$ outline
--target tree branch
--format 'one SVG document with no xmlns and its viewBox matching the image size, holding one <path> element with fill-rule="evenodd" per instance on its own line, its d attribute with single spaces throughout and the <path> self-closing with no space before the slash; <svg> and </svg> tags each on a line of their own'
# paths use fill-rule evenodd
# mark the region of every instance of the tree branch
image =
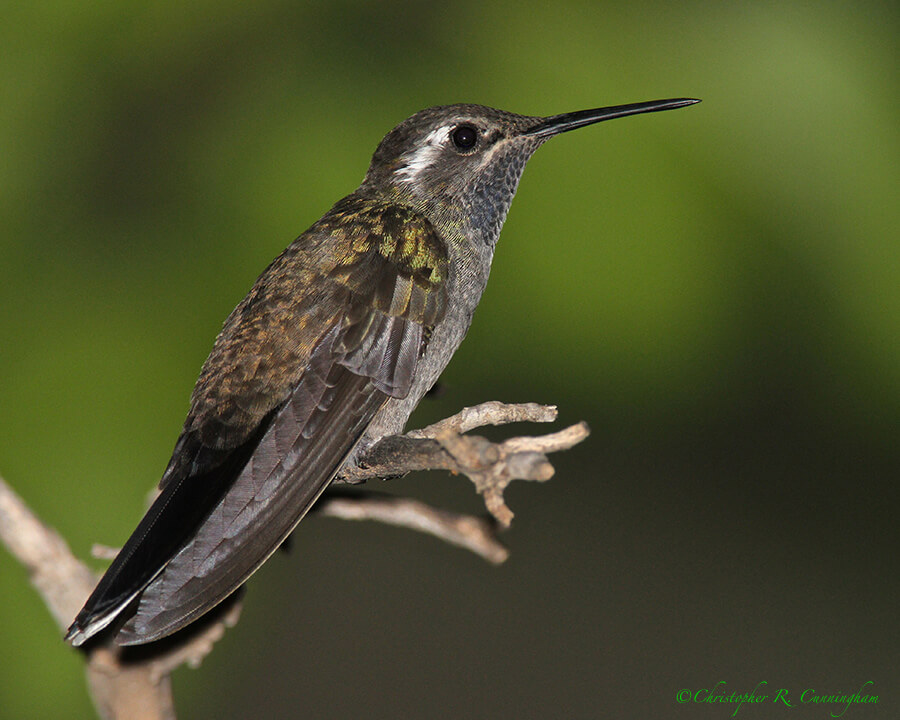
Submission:
<svg viewBox="0 0 900 720">
<path fill-rule="evenodd" d="M 102 645 L 95 644 L 85 650 L 87 661 L 86 672 L 92 698 L 101 718 L 112 720 L 131 718 L 138 720 L 169 720 L 175 718 L 169 675 L 174 668 L 183 663 L 198 664 L 224 632 L 228 619 L 212 623 L 179 644 L 177 648 L 163 647 L 136 662 L 128 661 L 126 650 L 109 642 Z M 97 582 L 95 574 L 75 557 L 64 540 L 35 516 L 16 493 L 0 478 L 0 539 L 27 570 L 33 584 L 53 615 L 60 630 L 64 631 L 79 610 Z"/>
<path fill-rule="evenodd" d="M 494 564 L 501 564 L 508 558 L 509 552 L 497 539 L 495 525 L 486 519 L 454 513 L 432 507 L 412 499 L 389 496 L 359 495 L 326 495 L 314 507 L 315 514 L 347 520 L 372 520 L 429 534 L 448 543 L 467 549 Z"/>
<path fill-rule="evenodd" d="M 455 415 L 420 430 L 385 438 L 366 451 L 354 467 L 342 470 L 336 482 L 356 483 L 375 478 L 401 475 L 415 470 L 442 469 L 467 475 L 483 497 L 488 510 L 503 528 L 509 527 L 514 514 L 505 504 L 503 494 L 509 483 L 516 479 L 543 482 L 553 477 L 554 469 L 545 454 L 568 449 L 581 442 L 589 435 L 588 424 L 581 422 L 556 433 L 535 437 L 515 437 L 499 443 L 493 443 L 480 436 L 463 436 L 465 432 L 480 427 L 518 422 L 551 422 L 557 418 L 557 407 L 534 404 L 507 404 L 494 401 L 464 409 Z"/>
<path fill-rule="evenodd" d="M 437 509 L 410 499 L 359 494 L 352 495 L 333 493 L 322 498 L 314 510 L 321 515 L 350 520 L 373 520 L 424 532 L 471 551 L 494 563 L 503 563 L 509 553 L 496 537 L 497 526 L 507 528 L 513 516 L 503 501 L 503 490 L 515 479 L 547 481 L 555 472 L 545 454 L 569 448 L 587 438 L 588 428 L 583 422 L 551 434 L 535 437 L 517 437 L 498 443 L 464 433 L 479 427 L 517 422 L 549 422 L 556 419 L 556 407 L 533 404 L 514 405 L 492 402 L 463 410 L 451 417 L 417 431 L 383 439 L 368 450 L 336 479 L 335 483 L 357 483 L 376 478 L 395 477 L 416 470 L 439 469 L 465 474 L 472 480 L 496 522 Z M 239 616 L 242 594 L 239 590 L 212 612 L 169 638 L 144 646 L 122 648 L 109 639 L 90 642 L 82 647 L 91 696 L 100 716 L 107 720 L 175 720 L 169 673 L 184 663 L 196 667 Z M 94 573 L 74 556 L 64 540 L 30 511 L 23 501 L 0 477 L 0 539 L 23 565 L 61 630 L 66 628 L 98 581 Z M 110 550 L 96 546 L 97 555 L 108 555 Z"/>
</svg>

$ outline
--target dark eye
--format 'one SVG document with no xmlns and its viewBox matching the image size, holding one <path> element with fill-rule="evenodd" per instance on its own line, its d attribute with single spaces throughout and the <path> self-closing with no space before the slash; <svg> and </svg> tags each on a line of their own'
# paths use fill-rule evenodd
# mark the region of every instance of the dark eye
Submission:
<svg viewBox="0 0 900 720">
<path fill-rule="evenodd" d="M 470 125 L 460 125 L 453 130 L 451 136 L 453 142 L 457 149 L 462 150 L 471 150 L 475 145 L 478 138 L 478 131 Z"/>
</svg>

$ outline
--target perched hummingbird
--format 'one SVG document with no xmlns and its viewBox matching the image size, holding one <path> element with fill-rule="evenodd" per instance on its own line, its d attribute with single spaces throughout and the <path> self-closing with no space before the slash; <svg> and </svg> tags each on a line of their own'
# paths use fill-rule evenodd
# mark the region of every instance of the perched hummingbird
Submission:
<svg viewBox="0 0 900 720">
<path fill-rule="evenodd" d="M 66 639 L 76 646 L 108 627 L 120 645 L 144 644 L 165 637 L 201 617 L 239 588 L 285 540 L 339 471 L 379 439 L 402 431 L 411 413 L 437 379 L 464 338 L 485 287 L 498 237 L 528 158 L 551 136 L 608 119 L 683 107 L 699 100 L 669 99 L 536 118 L 468 104 L 429 108 L 413 115 L 388 133 L 376 150 L 361 186 L 334 206 L 268 266 L 224 324 L 194 388 L 187 417 L 159 486 L 160 494 L 123 547 L 68 630 Z"/>
</svg>

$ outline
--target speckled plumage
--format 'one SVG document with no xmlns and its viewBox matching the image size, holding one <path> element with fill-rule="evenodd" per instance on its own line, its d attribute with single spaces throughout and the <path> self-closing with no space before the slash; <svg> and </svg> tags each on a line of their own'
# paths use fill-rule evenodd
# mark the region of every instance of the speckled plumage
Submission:
<svg viewBox="0 0 900 720">
<path fill-rule="evenodd" d="M 355 453 L 388 434 L 401 432 L 412 410 L 437 379 L 463 339 L 486 284 L 497 239 L 527 160 L 549 136 L 599 120 L 684 105 L 692 101 L 662 101 L 544 118 L 524 116 L 471 104 L 426 109 L 401 123 L 380 142 L 361 187 L 342 200 L 272 262 L 226 320 L 195 385 L 187 418 L 160 484 L 161 493 L 124 546 L 70 628 L 67 638 L 76 645 L 109 627 L 123 645 L 150 642 L 182 628 L 234 592 L 284 540 L 344 464 L 354 462 Z"/>
</svg>

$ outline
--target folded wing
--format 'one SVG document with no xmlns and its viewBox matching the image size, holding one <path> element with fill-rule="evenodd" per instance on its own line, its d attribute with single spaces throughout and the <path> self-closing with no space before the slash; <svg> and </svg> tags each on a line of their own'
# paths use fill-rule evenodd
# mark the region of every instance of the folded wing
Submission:
<svg viewBox="0 0 900 720">
<path fill-rule="evenodd" d="M 428 221 L 404 207 L 357 201 L 351 196 L 297 241 L 267 269 L 228 320 L 198 380 L 187 421 L 161 485 L 161 493 L 96 588 L 66 636 L 77 645 L 134 609 L 115 639 L 122 644 L 145 643 L 169 635 L 202 615 L 230 595 L 275 551 L 325 489 L 376 414 L 390 397 L 406 397 L 432 328 L 445 312 L 446 251 Z M 321 261 L 322 243 L 333 244 L 331 263 Z"/>
</svg>

